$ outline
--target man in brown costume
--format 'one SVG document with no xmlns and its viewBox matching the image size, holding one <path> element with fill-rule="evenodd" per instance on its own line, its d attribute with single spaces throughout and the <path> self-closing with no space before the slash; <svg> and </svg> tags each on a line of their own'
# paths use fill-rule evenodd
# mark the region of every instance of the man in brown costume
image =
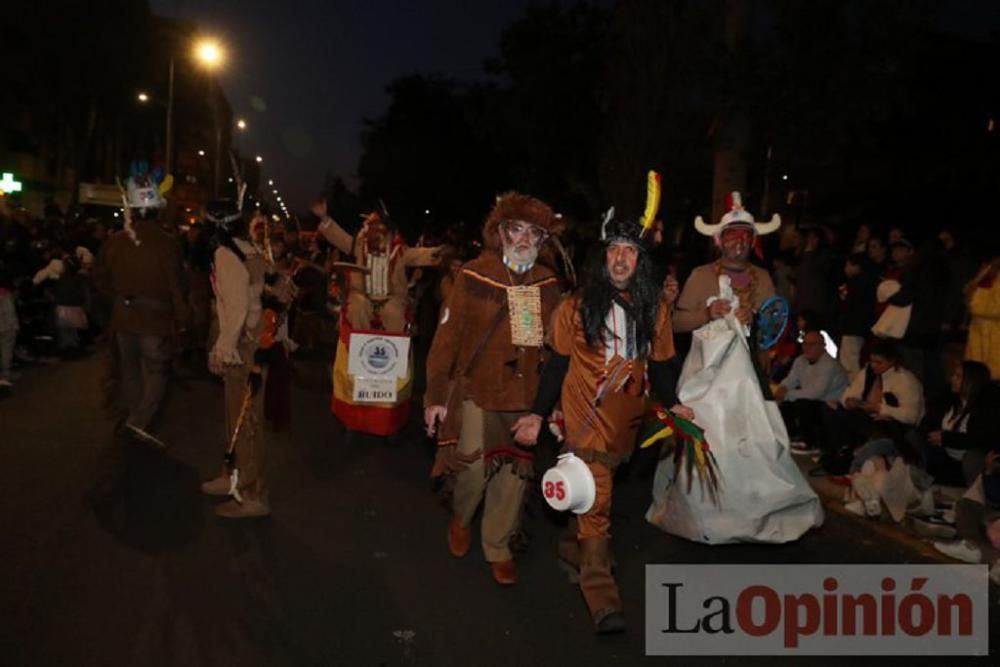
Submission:
<svg viewBox="0 0 1000 667">
<path fill-rule="evenodd" d="M 516 584 L 517 570 L 508 544 L 517 527 L 527 482 L 533 469 L 533 449 L 517 446 L 510 435 L 513 424 L 528 410 L 536 392 L 543 362 L 544 329 L 560 297 L 559 281 L 551 269 L 536 260 L 548 236 L 556 231 L 560 221 L 546 203 L 515 192 L 500 196 L 483 229 L 484 248 L 480 256 L 464 265 L 444 306 L 427 361 L 427 387 L 425 395 L 425 422 L 429 436 L 436 433 L 439 445 L 432 475 L 454 474 L 453 515 L 448 526 L 448 550 L 456 557 L 465 556 L 471 541 L 470 523 L 480 502 L 485 499 L 482 523 L 482 548 L 495 580 L 502 585 Z"/>
<path fill-rule="evenodd" d="M 347 308 L 347 316 L 352 328 L 358 330 L 371 329 L 376 317 L 387 333 L 403 333 L 408 321 L 407 312 L 409 305 L 409 282 L 405 270 L 416 267 L 435 266 L 440 263 L 443 247 L 410 247 L 394 227 L 384 209 L 367 215 L 356 237 L 345 231 L 328 215 L 326 202 L 321 200 L 313 203 L 311 211 L 321 220 L 318 231 L 328 242 L 346 255 L 354 255 L 358 264 L 366 268 L 367 273 L 351 272 Z"/>
<path fill-rule="evenodd" d="M 596 497 L 592 508 L 572 521 L 560 546 L 560 556 L 568 565 L 579 568 L 579 583 L 598 633 L 619 632 L 626 627 L 618 588 L 612 572 L 610 537 L 613 477 L 616 467 L 631 456 L 639 426 L 646 409 L 647 380 L 664 405 L 689 420 L 694 416 L 686 406 L 677 405 L 675 393 L 676 375 L 669 303 L 677 291 L 671 286 L 663 290 L 653 280 L 651 262 L 639 223 L 613 221 L 613 211 L 606 216 L 601 235 L 603 250 L 592 259 L 581 290 L 562 301 L 556 310 L 551 327 L 552 355 L 547 364 L 531 413 L 516 424 L 515 441 L 525 444 L 535 442 L 544 418 L 560 399 L 565 422 L 566 449 L 584 461 L 595 479 Z"/>
<path fill-rule="evenodd" d="M 180 244 L 160 228 L 157 221 L 159 210 L 167 204 L 163 196 L 171 181 L 162 187 L 157 176 L 148 174 L 135 174 L 127 180 L 125 192 L 125 228 L 111 236 L 100 248 L 94 271 L 94 281 L 101 294 L 112 303 L 110 338 L 116 357 L 124 411 L 123 431 L 139 440 L 160 448 L 166 445 L 151 432 L 151 425 L 166 394 L 169 381 L 174 336 L 187 327 L 189 312 L 181 286 Z"/>
</svg>

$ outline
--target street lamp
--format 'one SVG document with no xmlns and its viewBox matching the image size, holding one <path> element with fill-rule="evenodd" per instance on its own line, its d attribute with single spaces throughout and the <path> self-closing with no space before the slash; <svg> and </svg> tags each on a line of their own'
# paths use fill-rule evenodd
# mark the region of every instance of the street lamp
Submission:
<svg viewBox="0 0 1000 667">
<path fill-rule="evenodd" d="M 268 180 L 268 184 L 269 186 L 273 186 L 274 185 L 274 181 L 272 180 Z"/>
<path fill-rule="evenodd" d="M 255 159 L 257 163 L 262 163 L 263 159 L 262 156 L 258 155 L 257 155 Z"/>
<path fill-rule="evenodd" d="M 194 57 L 207 71 L 209 75 L 209 94 L 215 131 L 215 150 L 213 158 L 213 194 L 218 197 L 220 178 L 221 134 L 221 129 L 219 121 L 218 106 L 214 89 L 214 73 L 221 65 L 224 59 L 225 53 L 217 40 L 210 38 L 204 38 L 196 42 L 194 49 Z"/>
<path fill-rule="evenodd" d="M 198 41 L 195 46 L 195 56 L 198 61 L 209 70 L 213 70 L 219 66 L 224 58 L 224 52 L 216 39 L 209 38 L 205 38 Z"/>
<path fill-rule="evenodd" d="M 239 119 L 237 122 L 237 126 L 242 132 L 242 130 L 246 130 L 247 126 L 247 122 L 243 119 Z"/>
<path fill-rule="evenodd" d="M 145 103 L 149 101 L 149 95 L 144 92 L 139 92 L 137 96 L 138 101 L 142 103 Z"/>
</svg>

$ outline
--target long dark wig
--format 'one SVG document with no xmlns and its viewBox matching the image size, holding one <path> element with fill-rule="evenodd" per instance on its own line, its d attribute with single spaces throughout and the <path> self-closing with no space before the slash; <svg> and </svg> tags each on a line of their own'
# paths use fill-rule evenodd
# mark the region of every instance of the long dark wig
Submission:
<svg viewBox="0 0 1000 667">
<path fill-rule="evenodd" d="M 243 238 L 247 231 L 246 221 L 237 208 L 236 202 L 226 199 L 210 201 L 206 208 L 205 221 L 210 250 L 209 256 L 214 260 L 215 249 L 221 246 L 230 249 L 242 262 L 246 262 L 246 255 L 235 242 L 235 238 Z"/>
<path fill-rule="evenodd" d="M 636 346 L 641 356 L 647 355 L 654 333 L 661 288 L 655 281 L 652 260 L 646 248 L 637 241 L 639 229 L 637 222 L 615 222 L 608 225 L 607 239 L 587 261 L 581 286 L 580 311 L 585 337 L 588 345 L 597 348 L 605 345 L 606 337 L 612 335 L 606 325 L 606 316 L 615 301 L 634 319 L 636 327 Z M 607 269 L 606 248 L 614 240 L 628 240 L 639 245 L 636 269 L 627 289 L 629 300 L 625 299 L 611 282 Z"/>
</svg>

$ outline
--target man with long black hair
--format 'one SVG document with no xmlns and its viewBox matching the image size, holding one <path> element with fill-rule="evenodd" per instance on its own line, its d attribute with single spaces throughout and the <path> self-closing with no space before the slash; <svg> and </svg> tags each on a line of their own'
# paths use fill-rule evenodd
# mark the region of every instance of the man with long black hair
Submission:
<svg viewBox="0 0 1000 667">
<path fill-rule="evenodd" d="M 205 220 L 212 241 L 212 284 L 215 297 L 217 321 L 209 356 L 209 369 L 224 379 L 226 442 L 231 448 L 228 454 L 229 466 L 223 466 L 219 476 L 200 485 L 205 495 L 233 497 L 215 508 L 215 514 L 227 518 L 259 517 L 271 513 L 263 470 L 263 394 L 264 368 L 257 352 L 266 326 L 261 297 L 264 290 L 267 261 L 246 237 L 247 230 L 239 205 L 231 200 L 218 200 L 207 205 Z"/>
<path fill-rule="evenodd" d="M 677 414 L 693 420 L 693 412 L 676 402 L 673 335 L 670 320 L 669 294 L 653 278 L 647 238 L 643 238 L 643 228 L 638 222 L 614 220 L 611 210 L 602 225 L 602 250 L 589 262 L 581 289 L 561 302 L 552 319 L 551 344 L 553 355 L 547 363 L 531 413 L 515 424 L 515 440 L 528 445 L 536 440 L 543 420 L 560 400 L 565 420 L 567 449 L 586 463 L 596 482 L 596 499 L 589 511 L 578 516 L 560 547 L 560 558 L 579 569 L 580 585 L 597 633 L 623 631 L 625 624 L 619 592 L 611 570 L 610 527 L 614 470 L 633 452 L 638 428 L 646 408 L 646 379 L 662 402 Z"/>
</svg>

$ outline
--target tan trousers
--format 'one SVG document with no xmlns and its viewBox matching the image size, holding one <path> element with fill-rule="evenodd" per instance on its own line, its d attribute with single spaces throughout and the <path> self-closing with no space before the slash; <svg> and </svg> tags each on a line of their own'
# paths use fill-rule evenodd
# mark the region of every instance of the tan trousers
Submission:
<svg viewBox="0 0 1000 667">
<path fill-rule="evenodd" d="M 458 453 L 468 458 L 479 455 L 467 468 L 456 476 L 453 500 L 453 512 L 463 526 L 469 526 L 480 503 L 484 502 L 481 530 L 482 548 L 488 562 L 500 562 L 513 559 L 508 543 L 518 528 L 527 482 L 513 473 L 511 464 L 505 464 L 493 475 L 487 479 L 483 456 L 484 444 L 484 412 L 471 401 L 464 401 L 462 407 L 462 423 L 458 445 Z M 517 419 L 525 413 L 519 412 L 490 413 L 491 418 L 499 417 L 505 422 L 507 434 Z"/>
<path fill-rule="evenodd" d="M 264 382 L 266 375 L 266 368 L 260 390 L 252 399 L 235 445 L 236 466 L 239 472 L 238 489 L 242 495 L 267 502 L 267 490 L 263 471 L 264 459 Z M 226 443 L 227 449 L 237 424 L 247 388 L 247 380 L 251 370 L 255 345 L 248 341 L 240 341 L 239 353 L 244 362 L 239 366 L 228 367 L 223 375 L 225 399 Z"/>
<path fill-rule="evenodd" d="M 378 311 L 378 315 L 381 320 L 383 328 L 387 333 L 403 333 L 406 329 L 406 315 L 407 303 L 405 299 L 397 297 L 390 297 L 382 303 Z M 363 293 L 356 290 L 351 290 L 348 302 L 348 319 L 353 329 L 371 329 L 375 310 L 371 300 Z"/>
</svg>

